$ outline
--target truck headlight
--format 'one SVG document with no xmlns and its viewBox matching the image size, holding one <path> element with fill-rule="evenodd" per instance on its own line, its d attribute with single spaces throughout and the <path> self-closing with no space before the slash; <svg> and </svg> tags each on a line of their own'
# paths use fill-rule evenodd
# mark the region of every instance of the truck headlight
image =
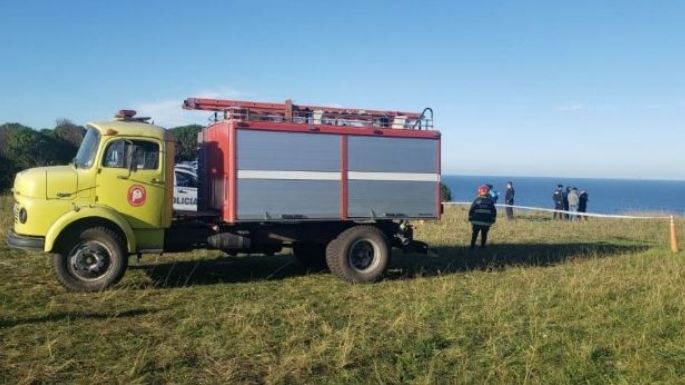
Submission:
<svg viewBox="0 0 685 385">
<path fill-rule="evenodd" d="M 27 220 L 27 212 L 25 208 L 21 208 L 19 211 L 19 221 L 21 224 L 25 224 Z"/>
</svg>

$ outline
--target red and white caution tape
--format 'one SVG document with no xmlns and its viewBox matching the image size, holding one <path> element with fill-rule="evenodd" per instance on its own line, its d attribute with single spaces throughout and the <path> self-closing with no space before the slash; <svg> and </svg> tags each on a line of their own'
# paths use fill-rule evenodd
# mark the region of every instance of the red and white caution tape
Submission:
<svg viewBox="0 0 685 385">
<path fill-rule="evenodd" d="M 500 204 L 496 204 L 496 207 L 505 208 L 511 208 L 523 210 L 565 214 L 572 216 L 582 216 L 602 218 L 627 219 L 640 219 L 659 220 L 670 219 L 673 217 L 669 215 L 659 216 L 642 216 L 628 215 L 606 214 L 593 213 L 569 211 L 535 207 Z M 465 206 L 470 206 L 472 202 L 443 202 L 444 205 Z"/>
</svg>

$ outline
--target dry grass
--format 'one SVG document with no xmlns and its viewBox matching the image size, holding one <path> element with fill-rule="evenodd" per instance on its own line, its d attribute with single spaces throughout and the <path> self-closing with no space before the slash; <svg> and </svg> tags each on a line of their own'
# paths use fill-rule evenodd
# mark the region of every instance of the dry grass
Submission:
<svg viewBox="0 0 685 385">
<path fill-rule="evenodd" d="M 667 250 L 667 222 L 591 220 L 587 223 L 554 222 L 539 216 L 526 216 L 513 223 L 502 220 L 492 229 L 492 246 L 484 251 L 470 252 L 464 248 L 469 235 L 463 209 L 450 209 L 441 223 L 427 223 L 419 228 L 418 237 L 434 245 L 437 255 L 428 256 L 396 254 L 386 279 L 375 285 L 348 285 L 327 274 L 307 274 L 290 256 L 225 258 L 213 251 L 145 258 L 134 264 L 118 289 L 88 295 L 67 293 L 52 279 L 46 256 L 0 248 L 0 383 L 109 383 L 136 384 L 159 383 L 380 383 L 404 384 L 463 383 L 507 384 L 518 383 L 682 383 L 685 373 L 684 295 L 685 253 L 674 255 Z M 9 199 L 0 199 L 1 234 L 9 223 Z"/>
</svg>

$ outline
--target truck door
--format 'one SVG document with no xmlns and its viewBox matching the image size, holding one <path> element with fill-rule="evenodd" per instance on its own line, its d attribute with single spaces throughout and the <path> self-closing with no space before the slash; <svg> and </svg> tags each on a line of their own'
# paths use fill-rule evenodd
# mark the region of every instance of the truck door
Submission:
<svg viewBox="0 0 685 385">
<path fill-rule="evenodd" d="M 153 139 L 130 139 L 114 138 L 105 143 L 105 149 L 97 177 L 97 203 L 112 207 L 126 218 L 133 228 L 144 229 L 157 229 L 163 227 L 166 194 L 165 187 L 165 170 L 164 163 L 161 158 L 161 143 Z"/>
</svg>

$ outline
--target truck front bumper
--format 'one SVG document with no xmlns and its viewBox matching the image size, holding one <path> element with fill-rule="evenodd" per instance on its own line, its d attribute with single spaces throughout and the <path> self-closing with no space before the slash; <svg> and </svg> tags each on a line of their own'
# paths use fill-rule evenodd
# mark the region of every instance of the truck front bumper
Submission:
<svg viewBox="0 0 685 385">
<path fill-rule="evenodd" d="M 29 250 L 36 250 L 43 251 L 45 243 L 44 237 L 26 236 L 20 235 L 16 233 L 11 228 L 7 232 L 7 243 L 10 247 L 15 248 Z"/>
</svg>

